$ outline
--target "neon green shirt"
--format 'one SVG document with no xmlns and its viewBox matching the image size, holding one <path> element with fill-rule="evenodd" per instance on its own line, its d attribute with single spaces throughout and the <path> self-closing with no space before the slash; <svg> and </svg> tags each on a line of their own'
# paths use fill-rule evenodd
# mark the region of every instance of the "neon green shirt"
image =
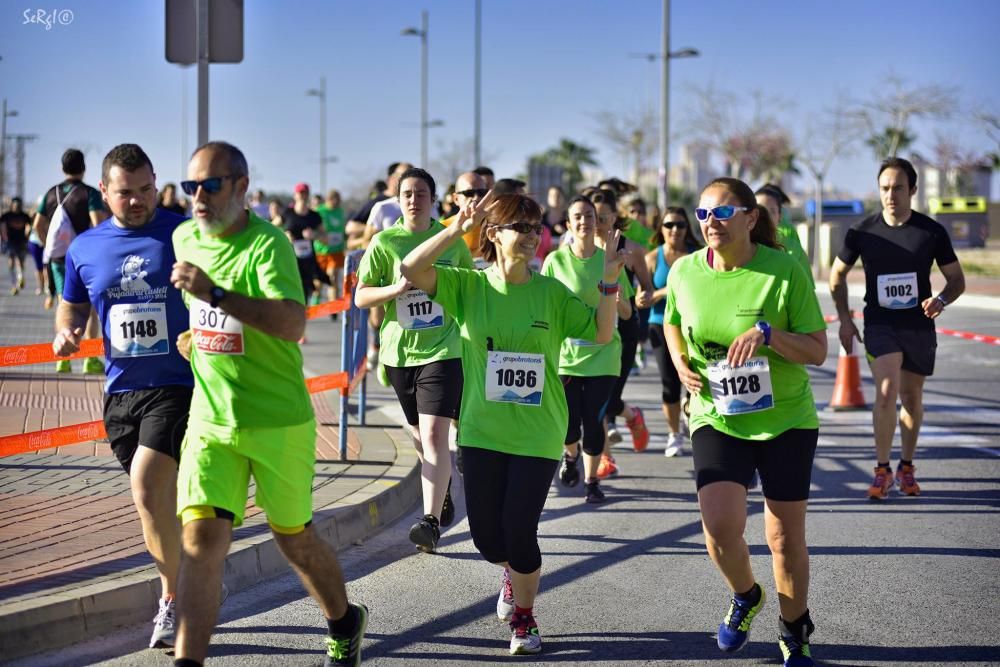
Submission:
<svg viewBox="0 0 1000 667">
<path fill-rule="evenodd" d="M 270 336 L 225 314 L 224 305 L 214 309 L 184 291 L 185 302 L 190 306 L 192 334 L 191 359 L 195 385 L 190 414 L 192 420 L 233 427 L 269 427 L 297 425 L 314 418 L 305 384 L 301 352 L 297 343 Z M 254 298 L 289 299 L 302 304 L 304 297 L 293 247 L 283 231 L 250 212 L 246 229 L 225 238 L 204 235 L 195 220 L 187 220 L 174 231 L 173 240 L 177 260 L 194 264 L 207 274 L 215 284 L 231 292 Z"/>
<path fill-rule="evenodd" d="M 691 370 L 702 375 L 703 389 L 691 399 L 691 431 L 706 425 L 733 436 L 749 440 L 769 440 L 792 428 L 818 428 L 818 419 L 808 375 L 803 365 L 790 362 L 769 348 L 763 346 L 755 356 L 767 358 L 773 395 L 773 408 L 733 415 L 720 414 L 712 397 L 707 376 L 707 364 L 725 360 L 727 350 L 734 339 L 754 326 L 757 321 L 766 320 L 773 329 L 799 333 L 810 333 L 825 330 L 826 326 L 813 288 L 798 263 L 785 252 L 759 245 L 755 256 L 745 267 L 729 272 L 715 271 L 707 262 L 707 248 L 683 257 L 671 267 L 667 282 L 665 321 L 681 328 L 687 346 Z"/>
<path fill-rule="evenodd" d="M 425 294 L 418 290 L 412 290 L 385 304 L 385 317 L 380 329 L 380 358 L 384 364 L 394 367 L 420 366 L 436 361 L 462 357 L 458 328 L 452 317 L 447 314 Z M 359 280 L 369 286 L 383 287 L 397 283 L 401 279 L 400 265 L 407 254 L 426 240 L 446 228 L 434 219 L 426 231 L 417 233 L 409 232 L 401 219 L 390 227 L 374 236 L 361 261 L 358 272 Z M 460 242 L 451 244 L 434 265 L 473 268 L 472 256 L 465 243 Z"/>
<path fill-rule="evenodd" d="M 654 238 L 656 234 L 653 230 L 648 228 L 637 220 L 630 219 L 626 229 L 621 233 L 624 237 L 633 241 L 639 245 L 646 251 L 653 249 L 655 247 Z"/>
<path fill-rule="evenodd" d="M 597 333 L 595 312 L 556 280 L 533 272 L 528 283 L 517 285 L 506 283 L 493 266 L 482 271 L 467 270 L 444 267 L 437 270 L 437 291 L 433 298 L 459 323 L 462 346 L 464 381 L 459 431 L 459 444 L 517 455 L 556 459 L 561 456 L 568 423 L 568 410 L 559 375 L 558 362 L 561 343 L 566 337 L 593 340 Z"/>
<path fill-rule="evenodd" d="M 786 252 L 794 258 L 804 269 L 810 283 L 815 287 L 812 275 L 812 270 L 809 258 L 802 247 L 797 231 L 794 226 L 787 222 L 781 221 L 777 227 L 777 241 L 784 246 Z"/>
<path fill-rule="evenodd" d="M 590 258 L 580 259 L 573 254 L 571 246 L 565 244 L 546 257 L 541 273 L 558 280 L 591 308 L 596 310 L 600 302 L 599 282 L 603 279 L 605 252 L 598 247 Z M 616 326 L 612 341 L 604 346 L 589 341 L 569 338 L 562 343 L 560 355 L 559 371 L 561 375 L 590 377 L 619 375 L 621 366 L 621 338 Z M 618 282 L 626 292 L 630 287 L 623 271 Z M 622 295 L 626 299 L 627 293 Z"/>
<path fill-rule="evenodd" d="M 313 241 L 314 250 L 317 255 L 324 254 L 343 253 L 345 249 L 345 227 L 346 223 L 344 210 L 340 207 L 333 209 L 324 204 L 316 209 L 322 220 L 328 243 Z"/>
</svg>

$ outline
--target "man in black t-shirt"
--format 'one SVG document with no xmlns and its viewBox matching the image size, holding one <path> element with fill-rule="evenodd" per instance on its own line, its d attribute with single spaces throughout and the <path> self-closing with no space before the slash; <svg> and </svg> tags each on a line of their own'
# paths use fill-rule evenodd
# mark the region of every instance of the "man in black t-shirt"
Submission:
<svg viewBox="0 0 1000 667">
<path fill-rule="evenodd" d="M 51 220 L 60 205 L 67 214 L 76 236 L 99 224 L 108 217 L 102 196 L 99 190 L 82 182 L 86 167 L 83 152 L 72 147 L 63 153 L 61 162 L 65 180 L 50 188 L 40 199 L 33 224 L 41 244 L 46 244 Z M 57 253 L 50 247 L 49 252 L 48 272 L 50 293 L 46 296 L 45 307 L 50 309 L 54 302 L 61 299 L 65 276 L 65 249 Z M 104 374 L 103 358 L 89 357 L 83 361 L 83 372 L 91 374 Z M 101 329 L 96 317 L 96 312 L 92 312 L 85 335 L 88 339 L 101 337 Z M 61 372 L 71 372 L 71 362 L 67 358 L 56 362 L 56 371 Z"/>
<path fill-rule="evenodd" d="M 293 244 L 303 285 L 306 302 L 308 305 L 314 289 L 314 281 L 318 279 L 320 274 L 313 247 L 313 239 L 325 240 L 325 233 L 320 215 L 309 207 L 310 189 L 306 183 L 298 183 L 294 188 L 294 204 L 282 213 L 282 227 Z"/>
<path fill-rule="evenodd" d="M 23 210 L 21 197 L 14 197 L 11 201 L 11 208 L 0 217 L 0 236 L 9 259 L 9 269 L 12 282 L 11 295 L 16 295 L 24 286 L 24 261 L 28 251 L 28 237 L 30 230 L 30 218 Z"/>
<path fill-rule="evenodd" d="M 847 233 L 843 247 L 833 265 L 830 278 L 830 287 L 840 322 L 840 340 L 845 349 L 850 350 L 854 339 L 862 340 L 850 314 L 846 276 L 859 257 L 862 261 L 866 280 L 863 339 L 877 391 L 873 412 L 873 426 L 877 455 L 874 480 L 867 493 L 870 500 L 885 500 L 895 481 L 904 495 L 919 495 L 920 488 L 914 477 L 913 459 L 923 415 L 922 393 L 925 380 L 934 370 L 936 343 L 934 320 L 965 291 L 964 275 L 945 228 L 931 218 L 911 210 L 911 199 L 916 191 L 917 174 L 909 162 L 900 158 L 891 158 L 882 163 L 877 177 L 883 211 L 856 224 Z M 898 419 L 901 438 L 901 458 L 894 480 L 890 464 L 892 442 L 895 431 L 897 397 L 902 401 Z M 932 295 L 930 272 L 935 261 L 947 281 L 940 294 Z"/>
</svg>

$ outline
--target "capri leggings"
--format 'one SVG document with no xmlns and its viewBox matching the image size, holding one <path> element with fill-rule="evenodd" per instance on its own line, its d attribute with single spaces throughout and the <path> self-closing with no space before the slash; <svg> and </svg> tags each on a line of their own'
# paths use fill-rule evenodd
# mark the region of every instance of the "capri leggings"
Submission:
<svg viewBox="0 0 1000 667">
<path fill-rule="evenodd" d="M 598 456 L 603 452 L 605 441 L 605 433 L 603 423 L 610 394 L 617 378 L 613 376 L 596 376 L 592 377 L 572 376 L 560 376 L 564 388 L 569 414 L 568 428 L 565 444 L 569 445 L 581 441 L 581 424 L 582 426 L 582 449 L 587 455 Z"/>
<path fill-rule="evenodd" d="M 635 354 L 639 342 L 640 322 L 633 302 L 633 316 L 627 320 L 619 320 L 618 328 L 622 343 L 621 370 L 619 375 L 616 379 L 609 402 L 607 411 L 609 423 L 614 423 L 615 417 L 621 414 L 625 406 L 622 395 L 634 364 Z"/>
<path fill-rule="evenodd" d="M 655 323 L 650 325 L 650 342 L 659 370 L 662 389 L 662 403 L 667 404 L 679 403 L 681 396 L 681 383 L 678 374 L 670 356 L 665 338 L 663 326 Z"/>
<path fill-rule="evenodd" d="M 465 499 L 470 530 L 475 546 L 484 559 L 492 563 L 507 563 L 513 571 L 523 574 L 535 572 L 541 565 L 541 555 L 537 538 L 538 523 L 554 475 L 558 465 L 558 460 L 514 455 L 476 447 L 462 446 L 463 474 Z"/>
</svg>

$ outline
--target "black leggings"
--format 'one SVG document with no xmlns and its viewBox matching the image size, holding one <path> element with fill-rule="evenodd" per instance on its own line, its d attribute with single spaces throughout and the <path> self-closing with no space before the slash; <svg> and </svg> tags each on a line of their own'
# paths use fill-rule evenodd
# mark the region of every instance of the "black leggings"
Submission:
<svg viewBox="0 0 1000 667">
<path fill-rule="evenodd" d="M 568 426 L 565 444 L 572 444 L 581 440 L 581 424 L 582 426 L 582 449 L 587 455 L 598 456 L 604 451 L 605 435 L 603 422 L 610 394 L 617 378 L 609 375 L 592 377 L 570 376 L 560 376 L 564 388 L 569 414 Z"/>
<path fill-rule="evenodd" d="M 511 570 L 528 575 L 541 567 L 541 555 L 537 538 L 538 523 L 559 461 L 551 459 L 513 455 L 475 447 L 462 446 L 464 489 L 470 532 L 476 547 L 484 559 L 492 563 L 507 562 Z"/>
<path fill-rule="evenodd" d="M 607 410 L 609 424 L 613 424 L 617 416 L 621 414 L 625 406 L 622 395 L 635 361 L 635 356 L 639 341 L 640 323 L 635 310 L 633 310 L 633 317 L 627 320 L 619 320 L 618 328 L 622 343 L 621 370 L 612 390 Z"/>
<path fill-rule="evenodd" d="M 650 324 L 650 342 L 659 370 L 662 388 L 662 403 L 667 404 L 679 403 L 681 395 L 681 383 L 676 369 L 673 364 L 665 339 L 663 325 L 657 324 Z"/>
</svg>

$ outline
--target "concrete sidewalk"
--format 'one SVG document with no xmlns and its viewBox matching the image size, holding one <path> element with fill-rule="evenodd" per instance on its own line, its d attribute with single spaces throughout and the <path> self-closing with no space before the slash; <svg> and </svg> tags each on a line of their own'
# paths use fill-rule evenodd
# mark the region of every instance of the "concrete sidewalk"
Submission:
<svg viewBox="0 0 1000 667">
<path fill-rule="evenodd" d="M 64 646 L 155 615 L 160 581 L 143 541 L 128 482 L 105 440 L 0 458 L 0 656 L 7 659 Z M 338 391 L 312 395 L 318 426 L 316 475 L 314 481 L 314 524 L 322 536 L 339 549 L 361 540 L 409 511 L 420 497 L 416 454 L 407 435 L 377 408 L 395 397 L 373 382 L 366 427 L 350 426 L 348 460 L 339 460 Z M 73 361 L 74 374 L 56 374 L 51 364 L 0 369 L 0 436 L 101 419 L 104 377 L 80 374 L 81 361 Z M 253 486 L 244 525 L 235 531 L 224 579 L 232 592 L 288 570 L 270 535 L 264 515 L 253 504 Z M 17 296 L 0 295 L 0 347 L 51 341 L 53 311 L 45 311 L 29 275 L 27 289 Z M 310 322 L 303 351 L 308 376 L 339 371 L 340 323 L 324 319 Z"/>
</svg>

